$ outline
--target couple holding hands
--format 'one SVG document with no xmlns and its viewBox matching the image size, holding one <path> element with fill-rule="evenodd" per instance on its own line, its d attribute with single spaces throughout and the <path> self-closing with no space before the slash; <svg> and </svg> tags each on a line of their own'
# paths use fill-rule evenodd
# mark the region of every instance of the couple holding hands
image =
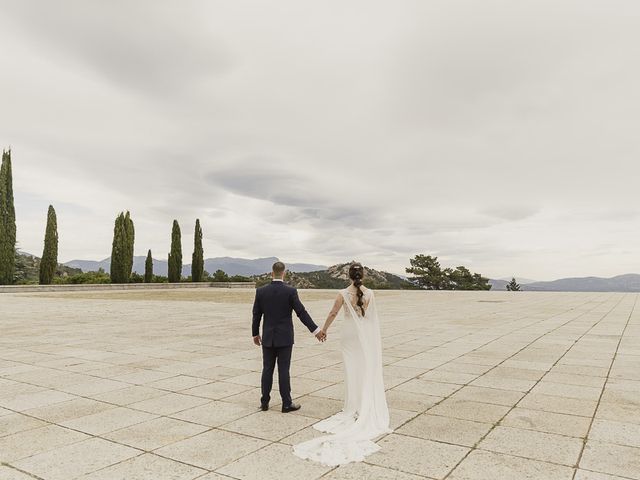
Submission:
<svg viewBox="0 0 640 480">
<path fill-rule="evenodd" d="M 275 262 L 272 269 L 272 282 L 257 289 L 253 309 L 252 333 L 254 344 L 262 347 L 263 361 L 260 408 L 264 411 L 268 410 L 275 368 L 277 363 L 279 386 L 283 414 L 299 410 L 302 406 L 292 401 L 289 371 L 294 341 L 293 311 L 319 342 L 325 342 L 329 328 L 342 309 L 344 314 L 340 336 L 340 344 L 343 358 L 344 376 L 344 405 L 340 412 L 315 424 L 315 429 L 329 434 L 293 446 L 294 454 L 301 458 L 308 459 L 332 466 L 363 460 L 368 455 L 381 448 L 372 440 L 391 431 L 389 427 L 389 413 L 385 395 L 382 371 L 382 353 L 379 321 L 373 291 L 363 286 L 364 268 L 360 263 L 351 263 L 349 270 L 350 285 L 339 292 L 322 328 L 316 325 L 300 300 L 296 289 L 284 283 L 285 265 L 281 262 Z M 260 336 L 260 322 L 264 325 Z"/>
</svg>

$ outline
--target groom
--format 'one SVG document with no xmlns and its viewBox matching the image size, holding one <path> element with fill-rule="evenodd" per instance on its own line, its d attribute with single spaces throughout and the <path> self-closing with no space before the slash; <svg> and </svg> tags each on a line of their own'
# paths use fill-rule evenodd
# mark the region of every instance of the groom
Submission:
<svg viewBox="0 0 640 480">
<path fill-rule="evenodd" d="M 279 389 L 282 400 L 282 412 L 286 413 L 300 409 L 301 405 L 292 403 L 289 371 L 294 338 L 294 331 L 292 317 L 292 309 L 302 322 L 316 337 L 320 341 L 324 341 L 325 337 L 320 328 L 315 324 L 298 297 L 297 289 L 283 283 L 286 266 L 278 261 L 272 266 L 272 279 L 271 283 L 257 289 L 253 310 L 252 333 L 255 345 L 262 346 L 263 356 L 263 368 L 261 382 L 262 395 L 261 400 L 261 410 L 268 410 L 276 360 L 278 365 Z M 262 338 L 259 333 L 260 322 L 264 315 L 264 321 Z"/>
</svg>

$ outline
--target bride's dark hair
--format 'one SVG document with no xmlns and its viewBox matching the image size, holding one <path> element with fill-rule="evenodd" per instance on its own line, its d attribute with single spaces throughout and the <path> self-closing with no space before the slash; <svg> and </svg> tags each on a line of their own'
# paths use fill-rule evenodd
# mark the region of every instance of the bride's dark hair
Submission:
<svg viewBox="0 0 640 480">
<path fill-rule="evenodd" d="M 365 313 L 363 298 L 364 294 L 361 288 L 362 284 L 362 280 L 364 276 L 364 267 L 359 263 L 355 262 L 350 265 L 349 272 L 349 278 L 353 280 L 353 284 L 357 290 L 357 305 L 360 309 L 364 317 Z"/>
</svg>

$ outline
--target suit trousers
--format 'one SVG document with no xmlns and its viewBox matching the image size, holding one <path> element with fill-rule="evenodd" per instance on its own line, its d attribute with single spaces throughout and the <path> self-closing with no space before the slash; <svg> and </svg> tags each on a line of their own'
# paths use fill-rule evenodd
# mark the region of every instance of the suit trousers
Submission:
<svg viewBox="0 0 640 480">
<path fill-rule="evenodd" d="M 261 404 L 268 404 L 270 400 L 270 395 L 272 388 L 275 366 L 277 360 L 279 381 L 279 390 L 283 406 L 290 406 L 292 403 L 290 381 L 290 365 L 293 345 L 281 347 L 268 347 L 263 345 L 263 368 L 261 380 L 261 387 L 262 391 Z"/>
</svg>

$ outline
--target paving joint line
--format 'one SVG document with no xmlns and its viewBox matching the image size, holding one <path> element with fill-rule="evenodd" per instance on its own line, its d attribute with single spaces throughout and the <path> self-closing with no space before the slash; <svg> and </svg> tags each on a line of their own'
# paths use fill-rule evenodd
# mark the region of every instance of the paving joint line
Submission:
<svg viewBox="0 0 640 480">
<path fill-rule="evenodd" d="M 624 296 L 612 307 L 595 323 L 585 332 L 572 342 L 572 345 L 555 361 L 550 369 L 546 371 L 544 375 L 538 380 L 534 384 L 514 405 L 510 407 L 508 411 L 477 441 L 463 457 L 445 476 L 442 480 L 446 480 L 469 455 L 472 452 L 479 449 L 478 446 L 502 421 L 511 411 L 513 411 L 526 395 L 531 392 L 551 369 L 572 349 L 575 344 L 597 325 L 619 305 L 625 297 Z M 546 332 L 521 349 L 509 358 L 515 355 L 549 334 L 565 326 L 591 312 L 597 308 L 602 304 L 607 302 L 613 296 L 608 296 L 605 300 L 591 309 L 580 313 L 579 315 L 556 327 Z M 493 367 L 490 371 L 503 363 L 506 359 Z M 552 463 L 540 460 L 528 459 L 548 463 Z M 500 452 L 504 455 L 511 455 L 507 454 Z"/>
<path fill-rule="evenodd" d="M 632 318 L 638 299 L 638 294 L 636 294 L 632 307 L 619 338 L 612 358 L 608 369 L 606 379 L 601 389 L 594 412 L 591 418 L 587 432 L 583 440 L 583 443 L 573 473 L 572 480 L 576 478 L 575 477 L 584 453 L 589 436 L 598 410 L 607 384 L 609 380 L 611 371 L 617 357 L 620 345 Z"/>
</svg>

